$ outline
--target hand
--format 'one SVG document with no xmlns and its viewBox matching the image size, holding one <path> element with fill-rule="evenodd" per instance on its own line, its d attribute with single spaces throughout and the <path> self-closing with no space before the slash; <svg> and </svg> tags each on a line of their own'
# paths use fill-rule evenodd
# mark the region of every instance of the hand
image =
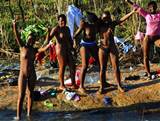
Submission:
<svg viewBox="0 0 160 121">
<path fill-rule="evenodd" d="M 54 43 L 51 41 L 50 40 L 49 45 L 52 45 Z"/>
<path fill-rule="evenodd" d="M 133 9 L 133 12 L 137 12 L 138 10 L 137 6 L 136 8 L 135 6 Z"/>
<path fill-rule="evenodd" d="M 12 20 L 12 24 L 16 24 L 16 20 L 14 20 L 16 19 Z"/>
</svg>

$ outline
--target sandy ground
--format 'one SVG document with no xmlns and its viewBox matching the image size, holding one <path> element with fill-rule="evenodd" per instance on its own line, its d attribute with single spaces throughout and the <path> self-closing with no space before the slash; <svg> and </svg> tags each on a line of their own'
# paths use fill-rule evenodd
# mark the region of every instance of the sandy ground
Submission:
<svg viewBox="0 0 160 121">
<path fill-rule="evenodd" d="M 116 88 L 117 87 L 111 87 L 106 89 L 106 93 L 104 94 L 98 94 L 97 91 L 99 87 L 99 83 L 89 84 L 85 84 L 88 94 L 82 95 L 77 92 L 77 90 L 73 90 L 80 96 L 80 101 L 68 100 L 66 99 L 65 94 L 64 94 L 58 90 L 57 91 L 56 96 L 48 96 L 38 101 L 35 101 L 33 105 L 33 109 L 37 111 L 55 111 L 59 112 L 68 111 L 84 111 L 91 110 L 96 111 L 96 110 L 117 111 L 142 110 L 145 109 L 155 109 L 160 110 L 160 78 L 157 78 L 153 80 L 148 80 L 144 78 L 127 79 L 124 79 L 124 77 L 135 76 L 140 75 L 141 72 L 144 72 L 143 67 L 142 65 L 137 65 L 137 67 L 131 71 L 122 72 L 121 74 L 123 79 L 122 83 L 128 91 L 124 93 L 119 92 Z M 0 86 L 0 110 L 2 110 L 7 109 L 16 110 L 17 94 L 17 86 L 2 85 L 4 86 Z M 41 89 L 46 90 L 51 88 L 56 89 L 59 84 L 59 83 L 57 79 L 45 78 L 44 81 L 37 81 L 36 88 L 34 89 L 38 90 L 41 86 Z M 113 80 L 112 72 L 109 72 L 108 75 L 110 78 L 108 82 L 116 85 L 116 84 Z M 50 108 L 44 105 L 44 102 L 47 100 L 54 105 Z M 157 64 L 153 64 L 151 69 L 154 70 L 158 70 L 158 68 Z M 109 97 L 110 101 L 106 104 L 104 103 L 104 99 L 105 97 Z M 24 105 L 24 109 L 26 109 L 26 101 L 25 99 Z M 57 73 L 53 75 L 57 78 Z"/>
</svg>

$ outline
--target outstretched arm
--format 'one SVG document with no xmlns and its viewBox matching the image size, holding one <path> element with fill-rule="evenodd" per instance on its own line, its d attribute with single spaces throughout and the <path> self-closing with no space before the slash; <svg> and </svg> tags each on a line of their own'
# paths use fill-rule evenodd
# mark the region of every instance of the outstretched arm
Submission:
<svg viewBox="0 0 160 121">
<path fill-rule="evenodd" d="M 16 21 L 17 20 L 12 20 L 13 28 L 14 34 L 17 42 L 20 47 L 24 46 L 23 45 L 17 30 Z"/>
<path fill-rule="evenodd" d="M 134 10 L 133 10 L 129 13 L 125 15 L 125 16 L 120 19 L 119 24 L 120 24 L 129 18 L 136 10 L 135 8 Z"/>
<path fill-rule="evenodd" d="M 47 45 L 38 49 L 39 54 L 40 53 L 46 51 L 50 46 L 51 45 L 54 43 L 50 41 Z"/>
<path fill-rule="evenodd" d="M 48 30 L 45 41 L 41 48 L 38 49 L 38 52 L 43 52 L 47 50 L 50 46 L 52 43 L 53 45 L 52 41 L 49 41 L 49 37 L 50 33 L 48 28 L 47 32 Z"/>
<path fill-rule="evenodd" d="M 141 16 L 146 17 L 146 15 L 149 13 L 146 11 L 138 5 L 137 4 L 132 2 L 133 1 L 127 0 L 124 1 L 128 2 L 135 10 L 136 8 L 136 12 L 138 12 Z"/>
</svg>

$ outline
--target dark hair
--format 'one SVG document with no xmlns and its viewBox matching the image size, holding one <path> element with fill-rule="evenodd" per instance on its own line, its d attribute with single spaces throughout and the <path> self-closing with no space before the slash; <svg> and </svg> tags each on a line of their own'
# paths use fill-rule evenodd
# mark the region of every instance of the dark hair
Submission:
<svg viewBox="0 0 160 121">
<path fill-rule="evenodd" d="M 157 3 L 154 1 L 150 1 L 148 4 L 148 6 L 152 5 L 156 7 L 157 9 Z"/>
<path fill-rule="evenodd" d="M 59 21 L 60 17 L 61 18 L 65 21 L 66 21 L 66 16 L 63 14 L 61 14 L 57 17 Z"/>
<path fill-rule="evenodd" d="M 90 12 L 86 11 L 86 15 L 87 13 L 86 17 L 88 21 L 88 22 L 93 23 L 94 23 L 98 21 L 98 18 L 95 13 Z"/>
<path fill-rule="evenodd" d="M 105 11 L 101 14 L 103 15 L 104 14 L 108 16 L 109 15 L 111 15 L 109 11 Z"/>
</svg>

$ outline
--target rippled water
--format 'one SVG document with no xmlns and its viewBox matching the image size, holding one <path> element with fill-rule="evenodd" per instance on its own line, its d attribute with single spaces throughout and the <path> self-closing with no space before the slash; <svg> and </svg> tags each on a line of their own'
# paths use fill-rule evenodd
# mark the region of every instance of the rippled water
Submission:
<svg viewBox="0 0 160 121">
<path fill-rule="evenodd" d="M 32 118 L 33 119 L 27 119 L 26 116 L 22 115 L 22 121 L 160 121 L 160 113 L 156 113 L 144 114 L 142 112 L 140 113 L 136 111 L 128 112 L 109 113 L 105 112 L 95 112 L 91 111 L 93 112 L 89 112 L 73 113 L 64 113 L 46 112 L 37 112 L 33 113 Z M 16 113 L 15 111 L 5 110 L 4 111 L 0 111 L 0 121 L 12 121 L 12 120 Z"/>
</svg>

